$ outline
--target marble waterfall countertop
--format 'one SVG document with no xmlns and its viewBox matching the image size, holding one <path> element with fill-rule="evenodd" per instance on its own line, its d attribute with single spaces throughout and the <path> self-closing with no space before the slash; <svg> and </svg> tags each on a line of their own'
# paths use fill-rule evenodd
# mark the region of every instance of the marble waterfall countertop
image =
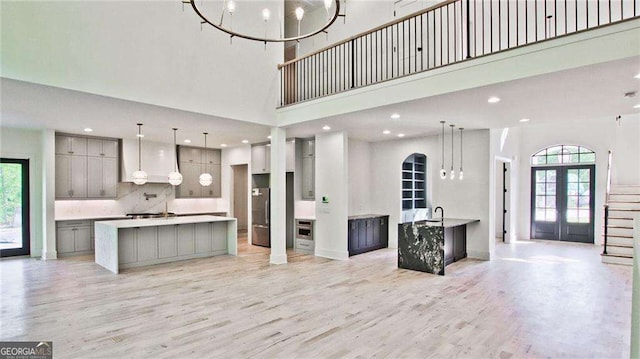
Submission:
<svg viewBox="0 0 640 359">
<path fill-rule="evenodd" d="M 439 218 L 434 218 L 432 219 L 412 222 L 408 222 L 418 225 L 436 226 L 440 227 L 441 226 L 447 228 L 455 227 L 472 223 L 481 221 L 478 219 L 469 219 L 449 218 L 445 218 L 442 220 Z"/>
<path fill-rule="evenodd" d="M 236 220 L 235 218 L 206 215 L 201 215 L 197 216 L 184 216 L 161 218 L 130 219 L 103 221 L 97 223 L 118 228 L 129 228 L 142 227 L 159 226 L 170 225 L 189 224 L 198 223 L 219 222 L 223 222 L 232 220 Z"/>
</svg>

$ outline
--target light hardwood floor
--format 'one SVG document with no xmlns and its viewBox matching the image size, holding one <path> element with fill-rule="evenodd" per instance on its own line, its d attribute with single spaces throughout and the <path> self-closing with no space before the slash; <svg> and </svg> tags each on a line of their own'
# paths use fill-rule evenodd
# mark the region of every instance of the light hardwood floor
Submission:
<svg viewBox="0 0 640 359">
<path fill-rule="evenodd" d="M 22 259 L 0 261 L 0 340 L 53 340 L 55 358 L 246 358 L 315 358 L 368 357 L 447 358 L 459 357 L 480 358 L 574 357 L 579 358 L 627 358 L 629 354 L 631 286 L 631 268 L 600 263 L 599 247 L 539 241 L 497 245 L 497 258 L 491 261 L 464 260 L 449 266 L 445 277 L 397 269 L 395 250 L 387 249 L 356 256 L 346 261 L 334 261 L 291 253 L 288 265 L 268 265 L 268 252 L 215 257 L 127 270 L 117 276 L 94 264 L 89 257 L 49 261 Z"/>
</svg>

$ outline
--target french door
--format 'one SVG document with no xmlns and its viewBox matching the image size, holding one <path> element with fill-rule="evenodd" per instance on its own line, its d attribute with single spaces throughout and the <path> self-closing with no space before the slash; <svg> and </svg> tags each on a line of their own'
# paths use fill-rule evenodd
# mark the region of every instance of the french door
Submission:
<svg viewBox="0 0 640 359">
<path fill-rule="evenodd" d="M 531 181 L 532 185 L 531 196 L 531 238 L 589 243 L 594 243 L 594 215 L 595 165 L 575 165 L 573 166 L 555 166 L 533 167 Z"/>
<path fill-rule="evenodd" d="M 27 255 L 30 253 L 29 214 L 29 160 L 0 158 L 0 257 L 20 255 Z"/>
</svg>

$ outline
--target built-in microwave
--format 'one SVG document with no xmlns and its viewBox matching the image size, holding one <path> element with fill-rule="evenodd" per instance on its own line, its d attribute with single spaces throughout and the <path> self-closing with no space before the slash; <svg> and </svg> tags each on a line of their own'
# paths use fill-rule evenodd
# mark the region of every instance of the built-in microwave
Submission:
<svg viewBox="0 0 640 359">
<path fill-rule="evenodd" d="M 313 240 L 313 228 L 312 221 L 308 220 L 296 220 L 296 238 L 301 239 L 309 240 Z"/>
</svg>

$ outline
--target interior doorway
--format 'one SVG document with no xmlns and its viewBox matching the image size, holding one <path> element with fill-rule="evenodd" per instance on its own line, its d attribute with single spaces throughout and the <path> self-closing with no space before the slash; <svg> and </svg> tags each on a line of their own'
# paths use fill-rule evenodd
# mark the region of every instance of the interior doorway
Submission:
<svg viewBox="0 0 640 359">
<path fill-rule="evenodd" d="M 29 160 L 25 159 L 14 159 L 0 158 L 0 257 L 26 255 L 30 254 L 29 181 Z"/>
<path fill-rule="evenodd" d="M 237 220 L 238 235 L 242 235 L 246 236 L 248 227 L 248 197 L 249 193 L 248 171 L 248 165 L 244 164 L 240 165 L 231 165 L 232 171 L 232 214 Z"/>
</svg>

